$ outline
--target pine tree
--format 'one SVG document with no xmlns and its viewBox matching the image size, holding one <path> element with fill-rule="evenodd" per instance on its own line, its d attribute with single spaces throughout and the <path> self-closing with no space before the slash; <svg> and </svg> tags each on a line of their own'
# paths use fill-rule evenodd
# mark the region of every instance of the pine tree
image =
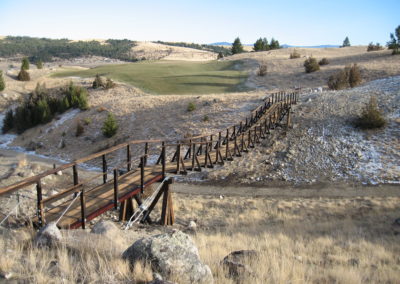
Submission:
<svg viewBox="0 0 400 284">
<path fill-rule="evenodd" d="M 118 129 L 118 125 L 116 120 L 113 114 L 112 113 L 108 113 L 107 119 L 105 120 L 102 128 L 102 132 L 105 137 L 109 138 L 115 135 Z"/>
<path fill-rule="evenodd" d="M 263 42 L 262 38 L 259 38 L 254 44 L 253 50 L 257 52 L 257 51 L 261 51 L 265 50 L 263 48 Z"/>
<path fill-rule="evenodd" d="M 18 80 L 21 81 L 30 81 L 30 76 L 28 72 L 24 69 L 21 68 L 21 69 L 17 77 Z"/>
<path fill-rule="evenodd" d="M 21 68 L 23 70 L 29 70 L 30 66 L 29 65 L 29 61 L 27 57 L 25 57 L 22 59 L 22 63 Z"/>
<path fill-rule="evenodd" d="M 0 69 L 0 91 L 3 91 L 4 90 L 6 86 L 5 85 L 5 81 L 3 77 L 3 73 Z"/>
<path fill-rule="evenodd" d="M 267 38 L 264 37 L 262 41 L 262 48 L 265 52 L 266 51 L 270 49 L 270 46 L 269 46 Z"/>
<path fill-rule="evenodd" d="M 270 44 L 270 49 L 278 49 L 280 48 L 279 41 L 275 40 L 276 39 L 272 38 Z"/>
<path fill-rule="evenodd" d="M 400 24 L 395 30 L 395 34 L 391 33 L 390 36 L 390 40 L 387 44 L 388 48 L 393 50 L 393 55 L 400 54 Z"/>
<path fill-rule="evenodd" d="M 244 52 L 244 50 L 239 37 L 237 37 L 234 42 L 231 49 L 232 54 L 236 54 Z"/>
<path fill-rule="evenodd" d="M 347 47 L 351 46 L 350 43 L 349 39 L 346 35 L 346 38 L 344 39 L 342 47 Z"/>
<path fill-rule="evenodd" d="M 43 62 L 40 60 L 39 59 L 36 63 L 37 70 L 38 69 L 42 69 L 43 67 Z"/>
</svg>

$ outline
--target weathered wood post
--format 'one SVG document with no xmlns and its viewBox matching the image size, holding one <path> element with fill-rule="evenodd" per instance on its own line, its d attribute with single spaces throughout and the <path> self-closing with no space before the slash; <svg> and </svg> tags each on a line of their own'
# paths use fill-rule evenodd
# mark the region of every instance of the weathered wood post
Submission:
<svg viewBox="0 0 400 284">
<path fill-rule="evenodd" d="M 145 192 L 144 191 L 144 156 L 141 156 L 140 161 L 140 183 L 141 193 Z"/>
<path fill-rule="evenodd" d="M 148 142 L 145 143 L 145 147 L 144 162 L 144 166 L 148 165 L 147 164 L 148 156 L 149 149 L 149 145 Z"/>
<path fill-rule="evenodd" d="M 162 143 L 162 151 L 161 155 L 162 163 L 162 176 L 164 180 L 166 176 L 166 148 L 164 140 Z"/>
<path fill-rule="evenodd" d="M 44 225 L 45 222 L 44 217 L 43 207 L 42 196 L 42 184 L 40 179 L 39 179 L 36 184 L 37 196 L 37 212 L 39 224 L 40 227 Z"/>
<path fill-rule="evenodd" d="M 106 183 L 107 181 L 107 166 L 106 155 L 104 155 L 106 154 L 102 155 L 102 161 L 103 177 L 103 183 Z"/>
<path fill-rule="evenodd" d="M 82 229 L 85 229 L 86 225 L 86 204 L 85 195 L 85 191 L 84 187 L 82 187 L 80 199 L 81 207 L 81 223 Z"/>
<path fill-rule="evenodd" d="M 173 225 L 175 220 L 174 215 L 173 203 L 172 198 L 172 187 L 171 185 L 174 181 L 173 177 L 164 182 L 162 189 L 163 193 L 163 199 L 161 217 L 161 225 Z"/>
<path fill-rule="evenodd" d="M 128 144 L 127 147 L 127 171 L 129 172 L 131 169 L 131 153 L 130 144 Z"/>
<path fill-rule="evenodd" d="M 117 209 L 118 207 L 118 170 L 116 169 L 114 169 L 114 208 Z"/>
</svg>

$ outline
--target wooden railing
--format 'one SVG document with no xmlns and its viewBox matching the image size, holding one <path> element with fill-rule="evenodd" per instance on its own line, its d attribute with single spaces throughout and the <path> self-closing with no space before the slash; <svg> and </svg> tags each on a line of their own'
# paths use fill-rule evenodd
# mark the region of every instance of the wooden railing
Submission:
<svg viewBox="0 0 400 284">
<path fill-rule="evenodd" d="M 125 142 L 94 154 L 78 159 L 73 162 L 65 164 L 32 177 L 27 178 L 14 184 L 0 188 L 0 195 L 9 194 L 32 185 L 36 185 L 37 205 L 37 213 L 39 224 L 45 224 L 45 208 L 74 194 L 80 193 L 83 228 L 86 219 L 85 206 L 85 196 L 97 187 L 89 185 L 95 180 L 101 177 L 103 185 L 109 182 L 108 175 L 113 174 L 112 180 L 114 193 L 113 207 L 117 207 L 124 198 L 119 195 L 119 181 L 121 177 L 130 173 L 140 171 L 140 192 L 143 193 L 146 183 L 144 169 L 152 166 L 160 170 L 162 180 L 167 175 L 167 165 L 175 164 L 174 172 L 178 174 L 185 174 L 188 170 L 186 164 L 190 160 L 190 169 L 201 171 L 202 166 L 212 168 L 214 164 L 221 164 L 230 160 L 253 147 L 287 114 L 289 122 L 291 105 L 297 103 L 298 97 L 298 92 L 285 93 L 281 92 L 272 94 L 266 99 L 242 121 L 216 134 L 203 135 L 176 140 L 136 140 Z M 50 197 L 43 198 L 43 191 L 42 180 L 46 177 L 72 168 L 72 183 L 69 187 Z M 85 180 L 80 180 L 79 171 L 79 166 L 85 163 L 90 162 L 101 157 L 101 172 Z M 127 160 L 110 169 L 107 162 L 107 157 L 121 150 L 125 151 Z M 150 145 L 155 145 L 157 160 L 153 165 L 149 165 Z M 132 150 L 133 145 L 143 147 L 143 154 L 139 156 L 137 160 L 133 159 Z M 169 151 L 172 156 L 169 163 L 168 155 Z M 199 157 L 203 157 L 204 161 L 200 161 Z M 137 167 L 133 166 L 138 163 Z"/>
</svg>

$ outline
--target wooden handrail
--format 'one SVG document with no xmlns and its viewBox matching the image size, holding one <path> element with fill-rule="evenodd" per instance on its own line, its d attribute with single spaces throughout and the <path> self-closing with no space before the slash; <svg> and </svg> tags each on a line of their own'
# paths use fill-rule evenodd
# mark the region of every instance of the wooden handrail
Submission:
<svg viewBox="0 0 400 284">
<path fill-rule="evenodd" d="M 202 139 L 210 136 L 210 134 L 205 134 L 183 139 L 176 140 L 176 139 L 167 140 L 163 139 L 145 140 L 133 140 L 125 142 L 91 155 L 87 156 L 49 170 L 37 175 L 23 180 L 8 186 L 0 188 L 0 196 L 7 193 L 10 193 L 33 184 L 37 184 L 41 179 L 45 177 L 86 162 L 105 155 L 116 151 L 125 147 L 130 147 L 130 145 L 146 144 L 165 143 L 165 147 L 180 144 L 185 144 L 187 143 L 179 143 L 188 140 L 192 140 Z M 294 96 L 290 103 L 297 104 L 298 96 L 298 91 L 291 93 L 273 93 L 272 96 L 263 100 L 263 104 L 260 105 L 251 112 L 251 116 L 252 116 L 265 106 L 266 103 L 270 103 L 270 107 L 267 112 L 273 108 L 285 103 L 283 99 L 294 94 Z M 210 143 L 209 141 L 203 142 L 204 141 L 198 142 L 197 141 L 191 143 L 195 143 L 203 144 Z M 235 124 L 235 125 L 228 127 L 227 130 L 234 127 L 239 126 L 239 124 Z M 132 160 L 126 164 L 128 164 L 132 164 Z M 255 127 L 252 124 L 250 128 Z M 175 143 L 169 145 L 170 142 Z M 186 144 L 190 145 L 190 142 Z M 103 175 L 105 177 L 104 172 Z"/>
</svg>

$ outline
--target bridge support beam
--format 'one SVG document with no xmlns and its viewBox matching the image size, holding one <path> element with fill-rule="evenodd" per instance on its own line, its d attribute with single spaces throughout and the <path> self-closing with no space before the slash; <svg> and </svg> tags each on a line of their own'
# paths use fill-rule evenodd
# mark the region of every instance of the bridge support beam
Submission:
<svg viewBox="0 0 400 284">
<path fill-rule="evenodd" d="M 169 178 L 164 184 L 162 189 L 163 193 L 163 199 L 161 217 L 160 223 L 165 226 L 169 225 L 173 225 L 175 221 L 173 204 L 172 197 L 172 189 L 171 185 L 174 181 L 173 178 Z"/>
</svg>

